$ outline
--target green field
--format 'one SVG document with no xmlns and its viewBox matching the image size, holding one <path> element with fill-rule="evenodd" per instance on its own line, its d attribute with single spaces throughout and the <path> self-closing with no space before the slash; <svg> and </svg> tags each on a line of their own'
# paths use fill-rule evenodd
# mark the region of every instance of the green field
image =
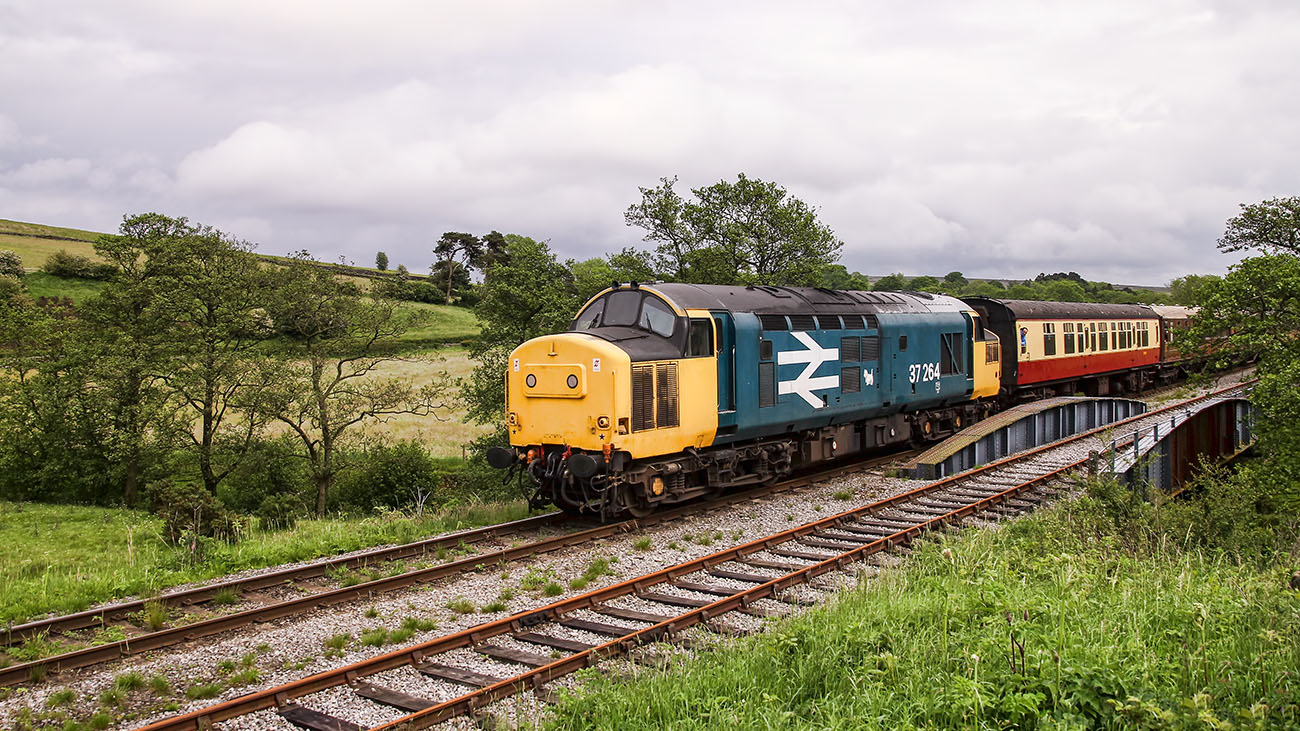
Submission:
<svg viewBox="0 0 1300 731">
<path fill-rule="evenodd" d="M 1296 728 L 1300 721 L 1300 592 L 1288 589 L 1287 557 L 1262 561 L 1235 552 L 1194 545 L 1195 530 L 1162 529 L 1159 517 L 1117 530 L 1087 501 L 1059 507 L 1011 525 L 926 541 L 900 566 L 800 618 L 774 622 L 765 634 L 660 671 L 635 670 L 631 681 L 594 676 L 585 690 L 559 707 L 548 729 L 885 729 L 1116 728 L 1159 729 Z"/>
<path fill-rule="evenodd" d="M 426 514 L 422 519 L 397 515 L 301 520 L 291 530 L 265 531 L 252 527 L 242 541 L 232 544 L 212 542 L 207 556 L 196 562 L 182 548 L 169 546 L 161 540 L 161 520 L 145 511 L 64 505 L 0 502 L 0 583 L 0 626 L 15 624 L 50 612 L 63 613 L 78 611 L 114 598 L 145 596 L 182 583 L 219 577 L 237 571 L 312 559 L 379 545 L 410 541 L 435 534 L 525 517 L 527 510 L 523 503 L 460 506 Z M 0 664 L 7 656 L 0 652 Z"/>
<path fill-rule="evenodd" d="M 429 319 L 425 325 L 404 334 L 400 339 L 403 349 L 423 350 L 446 344 L 465 344 L 479 334 L 481 327 L 472 310 L 462 307 L 429 304 L 417 302 L 404 302 L 401 306 L 407 309 L 421 311 L 429 313 Z"/>
</svg>

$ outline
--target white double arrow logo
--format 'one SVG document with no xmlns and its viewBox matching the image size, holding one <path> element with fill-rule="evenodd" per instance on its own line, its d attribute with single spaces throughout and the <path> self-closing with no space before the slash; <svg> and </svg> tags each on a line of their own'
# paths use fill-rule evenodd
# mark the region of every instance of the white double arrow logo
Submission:
<svg viewBox="0 0 1300 731">
<path fill-rule="evenodd" d="M 805 346 L 808 350 L 798 351 L 782 351 L 777 354 L 778 365 L 804 363 L 808 364 L 793 381 L 778 381 L 778 393 L 782 395 L 793 393 L 798 394 L 813 408 L 822 408 L 825 404 L 813 394 L 814 390 L 833 388 L 839 386 L 839 375 L 815 377 L 811 375 L 825 362 L 838 360 L 839 356 L 838 348 L 824 348 L 805 332 L 792 332 L 793 337 Z"/>
</svg>

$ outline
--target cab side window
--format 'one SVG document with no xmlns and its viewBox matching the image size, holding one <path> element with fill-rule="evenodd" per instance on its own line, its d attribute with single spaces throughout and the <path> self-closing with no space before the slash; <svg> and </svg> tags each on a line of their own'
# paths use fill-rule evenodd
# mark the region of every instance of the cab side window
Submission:
<svg viewBox="0 0 1300 731">
<path fill-rule="evenodd" d="M 690 319 L 686 357 L 706 357 L 714 355 L 712 322 L 708 319 Z"/>
</svg>

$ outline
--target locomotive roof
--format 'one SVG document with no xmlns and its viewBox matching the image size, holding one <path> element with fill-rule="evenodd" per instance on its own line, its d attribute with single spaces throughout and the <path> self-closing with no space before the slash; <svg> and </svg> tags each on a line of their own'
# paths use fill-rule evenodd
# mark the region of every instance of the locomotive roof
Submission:
<svg viewBox="0 0 1300 731">
<path fill-rule="evenodd" d="M 999 299 L 986 297 L 970 297 L 963 300 L 971 305 L 992 303 L 1003 306 L 1018 319 L 1046 318 L 1053 319 L 1066 319 L 1077 318 L 1086 319 L 1109 318 L 1119 319 L 1152 318 L 1156 316 L 1151 307 L 1144 305 L 1095 303 L 1055 302 L 1044 301 Z"/>
<path fill-rule="evenodd" d="M 677 283 L 659 283 L 646 285 L 672 299 L 681 308 L 725 310 L 761 314 L 869 314 L 965 311 L 969 309 L 961 301 L 946 295 L 923 293 L 835 290 L 819 288 L 799 287 L 705 285 Z"/>
</svg>

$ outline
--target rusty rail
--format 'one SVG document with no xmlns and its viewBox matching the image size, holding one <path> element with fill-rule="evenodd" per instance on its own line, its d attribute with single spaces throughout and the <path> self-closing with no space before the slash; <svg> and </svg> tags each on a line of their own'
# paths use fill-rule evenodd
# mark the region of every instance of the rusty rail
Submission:
<svg viewBox="0 0 1300 731">
<path fill-rule="evenodd" d="M 157 631 L 105 644 L 91 646 L 32 661 L 0 668 L 0 687 L 20 684 L 51 673 L 92 666 L 242 627 L 329 606 L 368 599 L 378 594 L 475 570 L 479 565 L 500 565 L 549 553 L 560 549 L 682 518 L 705 509 L 714 509 L 775 492 L 796 489 L 808 483 L 898 457 L 893 455 L 836 467 L 772 485 L 762 486 L 634 519 L 602 525 L 522 545 L 474 555 L 459 560 L 376 579 L 348 587 L 333 589 Z M 559 512 L 370 552 L 350 558 L 316 564 L 174 593 L 165 597 L 208 596 L 235 586 L 251 589 L 277 585 L 287 581 L 324 575 L 328 568 L 379 556 L 395 561 L 394 551 L 402 551 L 404 557 L 418 556 L 440 547 L 461 545 L 470 534 L 480 541 L 568 521 Z M 47 626 L 59 626 L 62 619 L 79 628 L 98 626 L 105 608 L 47 620 Z M 143 608 L 143 602 L 128 602 L 113 607 Z"/>
</svg>

